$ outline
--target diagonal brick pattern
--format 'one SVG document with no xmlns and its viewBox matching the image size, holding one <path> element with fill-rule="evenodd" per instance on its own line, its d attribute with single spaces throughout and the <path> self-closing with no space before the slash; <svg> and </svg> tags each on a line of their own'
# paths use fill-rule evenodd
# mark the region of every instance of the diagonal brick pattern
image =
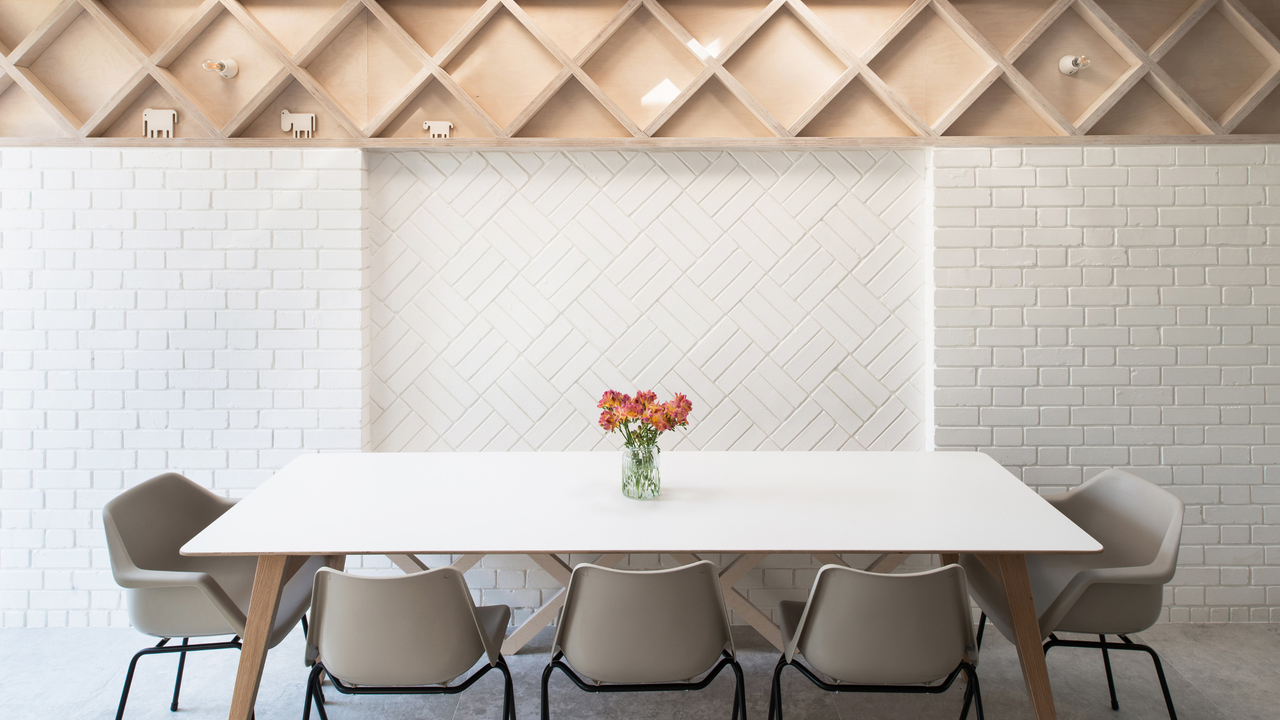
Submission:
<svg viewBox="0 0 1280 720">
<path fill-rule="evenodd" d="M 604 389 L 656 388 L 660 395 L 687 391 L 696 406 L 689 432 L 671 437 L 671 449 L 893 450 L 924 447 L 926 286 L 925 152 L 880 150 L 840 152 L 539 152 L 373 152 L 369 154 L 370 347 L 369 444 L 375 451 L 578 450 L 611 447 L 615 440 L 596 427 L 595 401 Z"/>
</svg>

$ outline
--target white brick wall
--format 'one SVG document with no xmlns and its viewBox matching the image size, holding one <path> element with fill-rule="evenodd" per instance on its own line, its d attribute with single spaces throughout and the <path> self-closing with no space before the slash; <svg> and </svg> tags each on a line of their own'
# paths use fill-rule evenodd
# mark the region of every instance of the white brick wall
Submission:
<svg viewBox="0 0 1280 720">
<path fill-rule="evenodd" d="M 1043 492 L 1060 492 L 1109 467 L 1125 467 L 1176 492 L 1188 504 L 1179 571 L 1166 591 L 1166 621 L 1280 621 L 1280 146 L 940 149 L 934 151 L 935 213 L 936 445 L 986 451 Z"/>
<path fill-rule="evenodd" d="M 107 565 L 98 510 L 120 488 L 172 468 L 230 495 L 244 494 L 298 452 L 356 449 L 386 442 L 373 424 L 386 410 L 375 402 L 375 337 L 389 322 L 376 280 L 393 264 L 377 265 L 374 253 L 388 247 L 386 210 L 364 214 L 367 193 L 359 150 L 0 150 L 0 618 L 5 626 L 126 623 Z M 1046 493 L 1075 485 L 1104 467 L 1125 466 L 1173 488 L 1189 503 L 1182 568 L 1169 590 L 1172 621 L 1280 620 L 1280 319 L 1280 147 L 1120 148 L 941 149 L 934 152 L 936 443 L 947 448 L 982 448 Z M 539 570 L 496 556 L 468 575 L 486 599 L 531 606 L 552 583 Z M 800 594 L 813 577 L 808 564 L 777 557 L 739 583 L 762 608 Z M 910 327 L 927 333 L 927 306 Z M 688 181 L 709 179 L 712 169 L 694 169 Z M 658 559 L 636 556 L 636 566 L 655 565 Z"/>
<path fill-rule="evenodd" d="M 0 153 L 0 604 L 4 626 L 118 625 L 128 623 L 111 576 L 101 530 L 100 507 L 123 488 L 172 468 L 228 496 L 244 494 L 301 451 L 360 449 L 363 158 L 358 150 L 167 150 L 3 149 Z"/>
</svg>

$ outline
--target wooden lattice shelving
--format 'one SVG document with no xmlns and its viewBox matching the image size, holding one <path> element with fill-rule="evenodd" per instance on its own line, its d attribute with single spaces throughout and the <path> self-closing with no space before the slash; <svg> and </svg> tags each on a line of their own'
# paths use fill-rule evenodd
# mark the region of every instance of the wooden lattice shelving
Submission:
<svg viewBox="0 0 1280 720">
<path fill-rule="evenodd" d="M 301 144 L 367 146 L 565 145 L 636 146 L 719 144 L 853 144 L 895 137 L 894 142 L 960 142 L 973 137 L 1083 143 L 1082 136 L 1127 136 L 1130 143 L 1172 134 L 1228 141 L 1280 133 L 1280 0 L 0 0 L 0 138 L 24 144 Z M 172 139 L 143 139 L 142 114 L 145 108 L 174 108 L 179 115 Z M 316 114 L 315 138 L 297 139 L 280 129 L 280 111 Z M 201 60 L 235 58 L 241 71 L 231 80 L 200 68 Z M 1089 55 L 1093 64 L 1073 77 L 1058 72 L 1062 55 Z M 421 127 L 427 119 L 453 122 L 452 140 L 429 140 Z"/>
</svg>

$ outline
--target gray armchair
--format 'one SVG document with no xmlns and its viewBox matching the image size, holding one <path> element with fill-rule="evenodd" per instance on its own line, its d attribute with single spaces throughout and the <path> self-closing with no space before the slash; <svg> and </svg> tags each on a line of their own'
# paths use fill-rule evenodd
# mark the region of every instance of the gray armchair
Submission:
<svg viewBox="0 0 1280 720">
<path fill-rule="evenodd" d="M 240 648 L 256 566 L 255 557 L 188 557 L 180 554 L 180 547 L 233 506 L 236 501 L 222 498 L 177 473 L 167 473 L 146 481 L 110 500 L 102 511 L 113 577 L 124 590 L 131 623 L 142 633 L 161 638 L 159 644 L 136 653 L 130 662 L 116 717 L 121 720 L 138 660 L 145 655 L 178 652 L 180 656 L 170 710 L 177 710 L 186 652 Z M 305 629 L 305 615 L 311 600 L 311 578 L 325 560 L 318 556 L 311 558 L 285 586 L 269 645 L 276 646 L 301 620 Z M 232 634 L 230 641 L 191 645 L 188 639 Z M 167 646 L 169 639 L 182 638 L 181 645 Z"/>
<path fill-rule="evenodd" d="M 651 571 L 622 571 L 589 564 L 579 565 L 573 570 L 553 645 L 551 660 L 543 672 L 541 691 L 541 719 L 549 720 L 549 681 L 554 669 L 562 670 L 578 688 L 588 692 L 638 692 L 705 689 L 726 666 L 733 668 L 736 678 L 732 720 L 746 720 L 744 676 L 735 656 L 726 609 L 715 566 L 706 560 L 671 569 Z"/>
<path fill-rule="evenodd" d="M 303 719 L 309 720 L 313 697 L 322 720 L 328 720 L 321 689 L 322 676 L 328 675 L 336 690 L 345 694 L 459 694 L 495 667 L 504 675 L 504 698 L 502 720 L 515 720 L 516 712 L 511 673 L 500 651 L 511 613 L 507 605 L 475 606 L 461 572 L 446 567 L 408 575 L 389 577 L 362 577 L 325 568 L 315 575 L 313 621 L 308 640 L 306 661 L 313 666 L 307 683 Z M 448 685 L 483 658 L 487 663 L 458 685 Z"/>
<path fill-rule="evenodd" d="M 1177 718 L 1159 656 L 1151 647 L 1133 642 L 1127 635 L 1147 629 L 1157 621 L 1163 604 L 1163 587 L 1176 572 L 1183 517 L 1183 503 L 1168 491 L 1123 470 L 1108 470 L 1066 493 L 1044 498 L 1103 545 L 1103 553 L 1088 555 L 1027 555 L 1027 565 L 1045 651 L 1057 646 L 1101 649 L 1113 708 L 1118 709 L 1108 650 L 1134 650 L 1148 653 L 1153 658 L 1170 718 Z M 996 574 L 974 556 L 963 554 L 959 560 L 969 577 L 971 594 L 983 611 L 978 640 L 988 618 L 1007 639 L 1014 640 L 1005 596 Z M 1097 635 L 1098 642 L 1058 639 L 1056 631 Z M 1118 635 L 1121 643 L 1107 642 L 1106 635 Z"/>
<path fill-rule="evenodd" d="M 769 709 L 769 720 L 782 720 L 781 674 L 786 667 L 792 666 L 816 685 L 829 692 L 919 693 L 934 694 L 946 692 L 962 672 L 968 679 L 960 719 L 966 718 L 972 703 L 978 720 L 984 717 L 976 666 L 977 650 L 966 590 L 965 571 L 955 565 L 913 574 L 880 574 L 829 564 L 820 570 L 807 602 L 784 601 L 779 604 L 779 617 L 784 649 L 774 672 Z M 813 670 L 835 681 L 829 682 L 818 677 Z"/>
</svg>

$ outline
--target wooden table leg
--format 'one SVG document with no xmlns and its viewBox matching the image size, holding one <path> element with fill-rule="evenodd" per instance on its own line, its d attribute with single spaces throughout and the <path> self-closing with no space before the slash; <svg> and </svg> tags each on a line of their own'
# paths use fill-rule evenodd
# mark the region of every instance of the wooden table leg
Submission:
<svg viewBox="0 0 1280 720">
<path fill-rule="evenodd" d="M 1056 720 L 1056 713 L 1042 643 L 1040 629 L 1024 554 L 1003 554 L 996 557 L 1017 642 L 1017 652 L 1033 711 L 1037 720 Z"/>
<path fill-rule="evenodd" d="M 267 647 L 274 624 L 282 589 L 287 581 L 307 559 L 304 555 L 298 557 L 271 555 L 259 557 L 252 590 L 229 717 L 229 720 L 249 720 L 252 715 L 267 651 Z"/>
</svg>

